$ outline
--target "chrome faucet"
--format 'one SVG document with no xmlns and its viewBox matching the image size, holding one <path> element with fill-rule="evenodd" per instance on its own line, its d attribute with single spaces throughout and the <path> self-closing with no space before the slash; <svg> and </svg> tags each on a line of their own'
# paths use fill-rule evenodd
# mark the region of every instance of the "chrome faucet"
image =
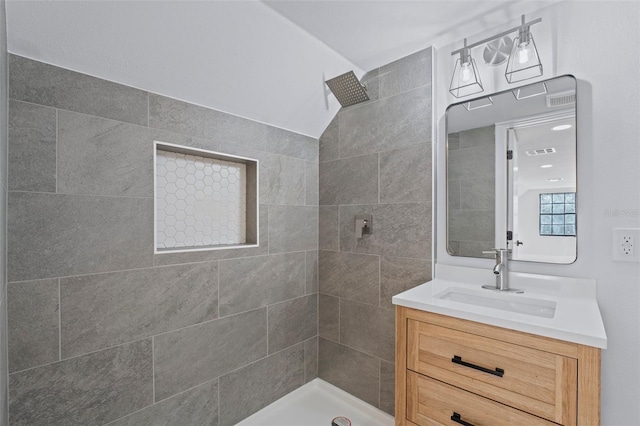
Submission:
<svg viewBox="0 0 640 426">
<path fill-rule="evenodd" d="M 508 273 L 508 257 L 511 250 L 509 249 L 492 249 L 489 251 L 483 251 L 483 254 L 494 254 L 496 259 L 496 264 L 493 269 L 493 272 L 496 276 L 496 281 L 495 285 L 483 285 L 482 288 L 510 292 L 523 293 L 523 290 L 509 288 Z"/>
</svg>

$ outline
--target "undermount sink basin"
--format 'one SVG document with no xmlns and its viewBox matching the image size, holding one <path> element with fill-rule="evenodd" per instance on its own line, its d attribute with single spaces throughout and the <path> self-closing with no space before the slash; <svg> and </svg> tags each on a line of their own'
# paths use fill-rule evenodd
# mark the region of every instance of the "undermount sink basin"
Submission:
<svg viewBox="0 0 640 426">
<path fill-rule="evenodd" d="M 441 294 L 434 296 L 439 299 L 479 306 L 497 309 L 523 314 L 546 318 L 553 318 L 556 310 L 556 302 L 547 300 L 528 297 L 517 294 L 503 294 L 495 291 L 482 289 L 474 290 L 463 288 L 452 287 L 444 290 Z"/>
</svg>

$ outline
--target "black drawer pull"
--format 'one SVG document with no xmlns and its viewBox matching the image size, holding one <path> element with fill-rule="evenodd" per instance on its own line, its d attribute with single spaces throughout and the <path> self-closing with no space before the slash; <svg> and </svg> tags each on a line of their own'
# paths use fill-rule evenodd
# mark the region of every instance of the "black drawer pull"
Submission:
<svg viewBox="0 0 640 426">
<path fill-rule="evenodd" d="M 473 364 L 463 361 L 460 356 L 455 355 L 451 360 L 451 362 L 468 367 L 487 373 L 501 377 L 504 375 L 504 370 L 500 368 L 496 368 L 493 370 Z"/>
<path fill-rule="evenodd" d="M 464 426 L 474 426 L 473 424 L 462 420 L 461 415 L 455 412 L 454 412 L 452 416 L 451 415 L 451 420 Z"/>
</svg>

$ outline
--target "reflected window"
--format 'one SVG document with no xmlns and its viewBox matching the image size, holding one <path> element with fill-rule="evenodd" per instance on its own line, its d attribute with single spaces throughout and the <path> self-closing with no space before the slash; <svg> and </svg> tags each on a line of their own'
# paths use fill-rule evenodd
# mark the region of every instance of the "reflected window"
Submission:
<svg viewBox="0 0 640 426">
<path fill-rule="evenodd" d="M 576 192 L 568 192 L 566 193 L 541 193 L 539 197 L 539 232 L 541 236 L 576 236 Z"/>
</svg>

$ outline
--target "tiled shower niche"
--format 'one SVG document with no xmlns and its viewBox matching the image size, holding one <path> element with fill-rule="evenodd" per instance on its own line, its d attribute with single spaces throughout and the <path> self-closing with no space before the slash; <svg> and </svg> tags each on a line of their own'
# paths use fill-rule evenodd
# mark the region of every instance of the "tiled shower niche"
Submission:
<svg viewBox="0 0 640 426">
<path fill-rule="evenodd" d="M 155 253 L 210 250 L 249 247 L 258 245 L 258 204 L 257 199 L 258 177 L 258 160 L 155 141 L 154 146 Z"/>
</svg>

